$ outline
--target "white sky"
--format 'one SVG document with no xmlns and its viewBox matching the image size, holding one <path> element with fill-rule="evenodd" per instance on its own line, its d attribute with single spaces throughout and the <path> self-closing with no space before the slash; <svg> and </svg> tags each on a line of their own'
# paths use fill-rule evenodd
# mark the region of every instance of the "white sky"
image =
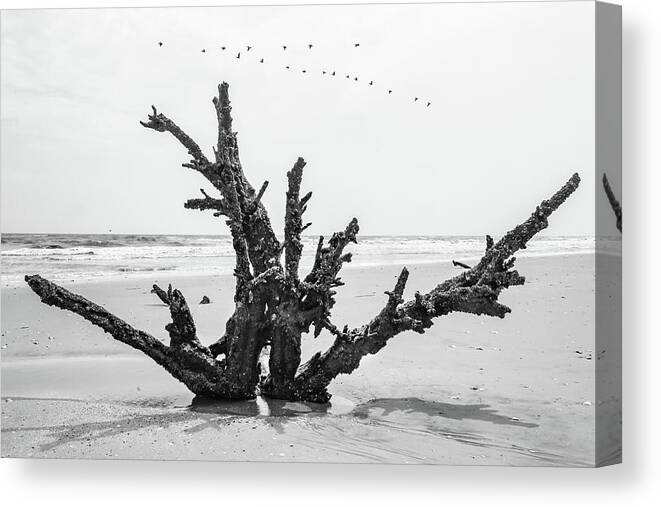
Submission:
<svg viewBox="0 0 661 507">
<path fill-rule="evenodd" d="M 219 82 L 228 81 L 244 169 L 256 188 L 266 179 L 271 182 L 264 199 L 276 229 L 282 231 L 286 173 L 299 155 L 307 160 L 302 190 L 315 192 L 305 217 L 313 223 L 310 235 L 342 229 L 351 217 L 358 216 L 362 234 L 501 234 L 526 217 L 540 200 L 555 191 L 576 170 L 584 180 L 582 187 L 552 219 L 548 234 L 593 234 L 594 227 L 594 6 L 591 2 L 545 3 L 65 10 L 3 12 L 1 27 L 1 226 L 3 232 L 227 233 L 225 223 L 207 213 L 185 210 L 182 202 L 211 187 L 196 173 L 179 165 L 190 158 L 173 137 L 140 127 L 152 103 L 174 120 L 210 155 L 218 131 L 211 99 Z M 338 77 L 321 76 L 322 69 L 338 72 Z M 359 83 L 344 78 L 359 75 Z M 255 47 L 246 55 L 245 44 Z"/>
</svg>

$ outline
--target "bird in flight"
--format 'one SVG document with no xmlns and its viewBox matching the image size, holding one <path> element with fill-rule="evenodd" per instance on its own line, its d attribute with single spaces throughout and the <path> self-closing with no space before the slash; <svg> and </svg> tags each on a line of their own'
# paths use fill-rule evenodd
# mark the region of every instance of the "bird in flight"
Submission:
<svg viewBox="0 0 661 507">
<path fill-rule="evenodd" d="M 221 50 L 225 51 L 226 50 L 226 46 L 221 46 Z"/>
<path fill-rule="evenodd" d="M 285 68 L 289 70 L 290 68 L 290 66 L 286 66 Z"/>
<path fill-rule="evenodd" d="M 414 98 L 414 102 L 416 102 L 420 99 L 417 97 L 416 97 Z"/>
<path fill-rule="evenodd" d="M 388 94 L 391 94 L 392 92 L 392 90 L 388 90 Z"/>
<path fill-rule="evenodd" d="M 249 49 L 252 49 L 252 46 L 249 46 L 248 44 L 247 48 L 247 52 L 251 50 Z"/>
<path fill-rule="evenodd" d="M 161 47 L 163 46 L 163 42 L 158 42 L 158 46 Z"/>
<path fill-rule="evenodd" d="M 334 76 L 336 75 L 336 73 L 334 70 L 331 75 Z"/>
<path fill-rule="evenodd" d="M 350 75 L 346 75 L 346 78 L 349 79 L 350 77 Z"/>
<path fill-rule="evenodd" d="M 326 73 L 325 69 L 324 71 L 323 69 L 322 74 L 325 75 Z"/>
<path fill-rule="evenodd" d="M 288 48 L 286 47 L 288 46 L 284 45 L 282 46 L 283 50 L 286 50 Z"/>
<path fill-rule="evenodd" d="M 354 47 L 359 47 L 360 45 L 360 43 L 356 43 L 355 42 Z"/>
<path fill-rule="evenodd" d="M 358 77 L 354 77 L 354 81 L 358 81 Z"/>
<path fill-rule="evenodd" d="M 264 59 L 262 58 L 260 61 L 260 63 L 264 63 Z"/>
<path fill-rule="evenodd" d="M 308 48 L 311 49 L 313 48 L 313 44 L 308 44 Z"/>
<path fill-rule="evenodd" d="M 369 84 L 371 87 L 373 85 L 373 81 L 370 81 Z"/>
<path fill-rule="evenodd" d="M 431 104 L 431 102 L 427 102 L 426 107 L 429 107 Z"/>
<path fill-rule="evenodd" d="M 303 68 L 302 73 L 306 73 L 306 70 L 304 69 Z"/>
<path fill-rule="evenodd" d="M 241 55 L 241 53 L 239 52 L 236 57 L 238 59 L 240 59 Z"/>
<path fill-rule="evenodd" d="M 207 51 L 204 49 L 202 49 L 201 52 L 204 53 Z"/>
</svg>

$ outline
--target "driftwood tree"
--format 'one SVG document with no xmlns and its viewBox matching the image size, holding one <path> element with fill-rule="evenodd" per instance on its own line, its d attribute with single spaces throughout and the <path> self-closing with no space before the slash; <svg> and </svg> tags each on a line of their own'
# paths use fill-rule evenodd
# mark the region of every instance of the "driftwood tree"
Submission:
<svg viewBox="0 0 661 507">
<path fill-rule="evenodd" d="M 302 220 L 312 193 L 300 194 L 305 161 L 300 157 L 288 173 L 284 238 L 282 242 L 276 237 L 265 208 L 260 201 L 268 182 L 257 191 L 249 182 L 240 163 L 236 134 L 233 130 L 227 83 L 218 86 L 219 95 L 213 99 L 218 121 L 218 138 L 213 160 L 208 159 L 194 140 L 169 118 L 155 109 L 143 126 L 156 131 L 170 133 L 186 148 L 193 160 L 182 165 L 198 172 L 212 184 L 220 196 L 212 196 L 203 191 L 201 197 L 187 200 L 185 208 L 210 211 L 225 218 L 230 230 L 236 257 L 234 311 L 227 321 L 221 338 L 207 347 L 199 340 L 190 310 L 181 292 L 170 287 L 166 291 L 155 285 L 153 292 L 169 307 L 171 321 L 166 327 L 170 340 L 168 345 L 123 321 L 100 306 L 37 275 L 24 277 L 45 304 L 74 312 L 104 330 L 116 339 L 145 353 L 196 394 L 223 399 L 251 399 L 259 392 L 268 397 L 326 403 L 330 398 L 327 388 L 336 376 L 353 372 L 365 355 L 377 353 L 397 334 L 407 331 L 422 333 L 433 324 L 433 319 L 455 311 L 503 318 L 511 309 L 497 301 L 502 290 L 524 283 L 524 278 L 514 268 L 514 253 L 524 248 L 529 240 L 548 225 L 547 219 L 578 187 L 580 179 L 576 173 L 550 198 L 539 205 L 528 219 L 510 231 L 497 242 L 487 235 L 484 255 L 476 265 L 441 283 L 429 292 L 405 301 L 403 296 L 408 277 L 407 268 L 402 270 L 381 311 L 367 323 L 354 329 L 336 327 L 331 319 L 337 288 L 343 284 L 338 274 L 352 256 L 344 250 L 351 243 L 355 243 L 359 228 L 355 218 L 327 241 L 320 236 L 311 272 L 302 277 L 298 271 L 302 250 L 301 233 L 309 226 Z M 308 331 L 317 336 L 324 330 L 331 332 L 335 340 L 328 350 L 314 355 L 301 366 L 301 339 Z M 259 355 L 269 346 L 269 372 L 260 372 Z"/>
</svg>

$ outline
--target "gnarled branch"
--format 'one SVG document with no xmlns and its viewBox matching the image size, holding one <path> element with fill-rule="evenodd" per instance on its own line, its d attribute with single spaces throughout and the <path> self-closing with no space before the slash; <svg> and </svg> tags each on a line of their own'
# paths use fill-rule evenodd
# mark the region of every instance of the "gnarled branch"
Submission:
<svg viewBox="0 0 661 507">
<path fill-rule="evenodd" d="M 167 371 L 175 378 L 183 383 L 195 394 L 220 398 L 229 398 L 246 397 L 245 388 L 237 382 L 227 378 L 224 365 L 213 358 L 206 347 L 201 346 L 194 336 L 194 327 L 184 299 L 178 291 L 169 291 L 170 306 L 173 323 L 168 325 L 173 344 L 169 347 L 154 337 L 131 326 L 102 307 L 79 295 L 71 292 L 37 275 L 25 276 L 26 282 L 45 304 L 75 313 L 102 329 L 116 339 L 144 353 Z"/>
<path fill-rule="evenodd" d="M 344 250 L 349 243 L 355 243 L 359 228 L 357 219 L 353 218 L 343 232 L 334 233 L 326 247 L 324 243 L 324 239 L 322 235 L 319 240 L 312 269 L 300 285 L 302 297 L 300 308 L 300 324 L 305 330 L 314 322 L 315 330 L 315 336 L 319 335 L 329 322 L 331 310 L 335 303 L 334 297 L 337 292 L 332 289 L 345 284 L 337 276 L 344 263 L 351 262 L 352 253 L 344 253 Z"/>
<path fill-rule="evenodd" d="M 193 164 L 199 165 L 199 170 L 203 170 L 205 167 L 209 166 L 209 162 L 197 143 L 189 136 L 173 121 L 161 113 L 158 113 L 156 108 L 152 106 L 153 113 L 148 116 L 148 122 L 140 122 L 142 126 L 161 132 L 169 132 L 187 149 L 189 154 L 193 157 Z"/>
<path fill-rule="evenodd" d="M 215 210 L 214 216 L 220 216 L 222 215 L 229 216 L 229 211 L 225 200 L 213 198 L 206 193 L 203 189 L 199 189 L 203 195 L 203 198 L 190 199 L 183 204 L 186 209 L 197 209 L 202 211 L 207 210 Z"/>
<path fill-rule="evenodd" d="M 383 310 L 367 324 L 350 331 L 346 330 L 338 334 L 332 346 L 324 353 L 317 353 L 300 369 L 295 381 L 296 396 L 309 401 L 326 402 L 331 398 L 326 387 L 339 374 L 350 373 L 356 369 L 365 355 L 375 353 L 382 349 L 390 338 L 404 331 L 412 330 L 421 334 L 433 324 L 433 319 L 454 312 L 460 312 L 503 317 L 512 310 L 497 301 L 501 291 L 513 285 L 522 285 L 525 279 L 512 269 L 515 259 L 511 256 L 518 250 L 526 247 L 526 243 L 536 234 L 548 226 L 548 218 L 576 189 L 580 182 L 579 174 L 574 174 L 565 185 L 548 200 L 541 203 L 533 213 L 530 218 L 507 233 L 499 242 L 489 247 L 480 261 L 475 267 L 440 284 L 427 294 L 421 295 L 417 293 L 413 300 L 402 304 L 402 295 L 408 276 L 408 270 L 403 270 Z"/>
</svg>

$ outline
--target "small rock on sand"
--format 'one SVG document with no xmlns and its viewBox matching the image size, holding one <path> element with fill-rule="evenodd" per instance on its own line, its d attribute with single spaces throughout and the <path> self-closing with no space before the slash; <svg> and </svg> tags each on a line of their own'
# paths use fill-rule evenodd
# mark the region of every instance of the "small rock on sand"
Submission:
<svg viewBox="0 0 661 507">
<path fill-rule="evenodd" d="M 207 295 L 203 296 L 199 304 L 210 304 L 211 302 Z"/>
</svg>

